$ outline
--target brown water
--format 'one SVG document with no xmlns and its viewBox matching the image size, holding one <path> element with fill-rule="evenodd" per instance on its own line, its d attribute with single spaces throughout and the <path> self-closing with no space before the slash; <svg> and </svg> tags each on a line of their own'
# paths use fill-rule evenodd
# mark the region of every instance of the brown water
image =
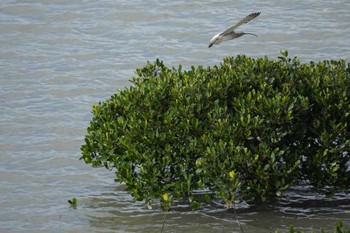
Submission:
<svg viewBox="0 0 350 233">
<path fill-rule="evenodd" d="M 68 1 L 62 0 L 40 1 L 17 1 L 3 0 L 0 4 L 0 154 L 0 232 L 160 232 L 164 214 L 157 209 L 149 210 L 141 203 L 135 203 L 120 185 L 114 183 L 114 173 L 103 169 L 93 169 L 79 160 L 82 141 L 91 116 L 90 112 L 93 103 L 106 99 L 118 89 L 130 85 L 129 80 L 135 69 L 144 65 L 147 60 L 161 59 L 169 66 L 214 65 L 220 63 L 224 57 L 240 54 L 256 57 L 267 56 L 275 59 L 281 50 L 288 50 L 291 57 L 298 56 L 303 61 L 344 58 L 350 60 L 350 2 L 345 0 L 331 1 L 208 1 L 110 1 Z M 340 218 L 350 225 L 349 195 L 341 194 L 326 202 L 324 197 L 298 187 L 298 192 L 291 191 L 275 205 L 253 206 L 238 205 L 238 215 L 246 232 L 271 232 L 274 228 L 287 229 L 289 224 L 316 229 L 331 226 Z M 182 208 L 168 213 L 165 232 L 239 232 L 233 211 L 211 206 L 199 211 L 192 212 Z M 262 11 L 261 15 L 249 24 L 242 26 L 242 30 L 258 34 L 258 38 L 247 36 L 207 49 L 211 37 L 242 17 L 254 11 Z M 79 200 L 77 209 L 71 209 L 66 201 L 74 196 Z"/>
</svg>

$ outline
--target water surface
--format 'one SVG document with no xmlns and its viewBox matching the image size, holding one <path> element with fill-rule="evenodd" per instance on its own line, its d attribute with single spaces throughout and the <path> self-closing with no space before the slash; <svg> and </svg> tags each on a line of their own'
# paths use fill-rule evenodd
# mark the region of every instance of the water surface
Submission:
<svg viewBox="0 0 350 233">
<path fill-rule="evenodd" d="M 254 57 L 266 56 L 276 58 L 281 50 L 288 50 L 291 57 L 298 56 L 303 62 L 341 58 L 350 60 L 350 4 L 347 0 L 324 1 L 309 0 L 300 2 L 295 0 L 269 1 L 130 1 L 116 0 L 92 1 L 88 0 L 74 1 L 59 0 L 25 1 L 3 0 L 0 5 L 0 100 L 0 232 L 159 232 L 163 221 L 163 213 L 157 209 L 149 210 L 141 203 L 135 203 L 119 184 L 114 183 L 114 173 L 103 169 L 93 169 L 79 160 L 81 146 L 91 115 L 91 107 L 96 102 L 105 100 L 117 90 L 130 85 L 129 80 L 135 69 L 141 67 L 149 60 L 162 59 L 167 66 L 217 65 L 224 57 L 244 54 Z M 238 213 L 246 232 L 270 232 L 274 228 L 285 229 L 292 223 L 302 227 L 317 229 L 321 227 L 331 227 L 339 217 L 350 223 L 350 206 L 345 200 L 349 199 L 348 195 L 340 194 L 326 206 L 321 203 L 324 198 L 313 193 L 295 194 L 291 191 L 287 196 L 287 204 L 282 200 L 276 206 L 240 207 Z M 167 217 L 166 232 L 239 232 L 233 211 L 216 208 L 207 208 L 196 212 L 184 210 L 170 212 Z M 242 26 L 242 30 L 258 34 L 258 38 L 247 36 L 207 49 L 210 38 L 253 11 L 262 11 L 261 15 L 249 24 Z M 66 201 L 76 196 L 78 200 L 78 209 L 71 209 Z M 292 205 L 290 197 L 305 205 Z M 322 200 L 316 203 L 309 202 L 315 199 Z"/>
</svg>

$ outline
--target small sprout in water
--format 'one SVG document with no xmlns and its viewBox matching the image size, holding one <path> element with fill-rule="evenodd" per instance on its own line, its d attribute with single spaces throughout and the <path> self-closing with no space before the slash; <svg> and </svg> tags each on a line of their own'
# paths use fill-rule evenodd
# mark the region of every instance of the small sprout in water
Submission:
<svg viewBox="0 0 350 233">
<path fill-rule="evenodd" d="M 70 200 L 68 200 L 68 202 L 72 207 L 76 207 L 77 203 L 77 199 L 74 197 Z"/>
</svg>

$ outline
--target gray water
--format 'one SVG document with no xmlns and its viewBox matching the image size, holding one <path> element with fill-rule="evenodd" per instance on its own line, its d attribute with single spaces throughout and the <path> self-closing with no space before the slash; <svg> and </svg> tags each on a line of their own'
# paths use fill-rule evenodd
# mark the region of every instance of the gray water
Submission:
<svg viewBox="0 0 350 233">
<path fill-rule="evenodd" d="M 282 50 L 288 50 L 291 57 L 298 56 L 304 62 L 328 59 L 350 59 L 350 4 L 349 0 L 321 1 L 310 0 L 304 1 L 291 0 L 273 1 L 166 1 L 115 0 L 93 1 L 89 0 L 73 1 L 60 0 L 34 1 L 1 0 L 0 7 L 0 197 L 0 232 L 160 232 L 164 214 L 158 209 L 148 210 L 143 203 L 134 202 L 121 185 L 113 182 L 114 173 L 105 169 L 94 169 L 80 161 L 80 149 L 91 115 L 91 107 L 95 102 L 102 101 L 130 84 L 129 80 L 136 68 L 140 68 L 149 60 L 162 59 L 167 66 L 218 65 L 225 56 L 244 54 L 254 57 L 266 56 L 276 58 Z M 286 230 L 291 223 L 304 229 L 330 228 L 340 218 L 350 225 L 350 195 L 338 194 L 332 201 L 326 202 L 323 196 L 307 191 L 300 194 L 301 188 L 298 192 L 290 191 L 276 205 L 238 206 L 238 214 L 246 232 L 269 232 L 277 228 Z M 165 232 L 239 232 L 232 210 L 210 207 L 194 212 L 185 209 L 175 210 L 169 213 L 166 219 Z M 242 30 L 258 34 L 259 38 L 247 36 L 207 49 L 211 37 L 253 11 L 262 11 L 261 16 L 246 25 L 242 26 Z M 77 209 L 71 208 L 67 202 L 72 196 L 78 199 Z"/>
</svg>

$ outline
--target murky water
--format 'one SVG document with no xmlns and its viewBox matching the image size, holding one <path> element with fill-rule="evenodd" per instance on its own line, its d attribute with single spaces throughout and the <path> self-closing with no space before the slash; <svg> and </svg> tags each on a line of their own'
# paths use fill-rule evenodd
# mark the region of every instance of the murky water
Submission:
<svg viewBox="0 0 350 233">
<path fill-rule="evenodd" d="M 288 0 L 278 1 L 132 1 L 116 0 L 92 1 L 88 0 L 74 1 L 58 0 L 27 1 L 3 0 L 0 4 L 0 160 L 0 232 L 160 232 L 163 220 L 163 213 L 157 209 L 149 210 L 141 203 L 135 203 L 119 184 L 114 183 L 114 173 L 103 169 L 94 169 L 80 161 L 80 148 L 90 117 L 92 103 L 106 99 L 118 89 L 129 85 L 129 80 L 135 69 L 144 65 L 147 60 L 161 59 L 169 66 L 213 65 L 221 62 L 223 57 L 241 54 L 257 57 L 266 55 L 272 58 L 278 57 L 280 50 L 288 50 L 291 56 L 298 56 L 304 61 L 342 58 L 350 60 L 350 2 L 346 0 L 324 1 L 309 0 L 305 1 Z M 285 229 L 292 223 L 300 227 L 317 229 L 334 225 L 337 219 L 343 219 L 350 225 L 350 195 L 340 194 L 325 204 L 324 197 L 308 192 L 296 195 L 291 191 L 276 206 L 266 205 L 253 207 L 239 206 L 238 214 L 246 232 L 271 232 L 274 228 Z M 165 232 L 238 232 L 239 228 L 232 211 L 214 207 L 194 212 L 183 209 L 170 212 L 167 217 Z M 258 38 L 247 36 L 207 49 L 211 37 L 242 17 L 254 11 L 262 11 L 261 15 L 249 24 L 242 26 L 242 30 L 259 34 Z M 76 196 L 78 200 L 78 209 L 71 209 L 66 201 Z"/>
</svg>

